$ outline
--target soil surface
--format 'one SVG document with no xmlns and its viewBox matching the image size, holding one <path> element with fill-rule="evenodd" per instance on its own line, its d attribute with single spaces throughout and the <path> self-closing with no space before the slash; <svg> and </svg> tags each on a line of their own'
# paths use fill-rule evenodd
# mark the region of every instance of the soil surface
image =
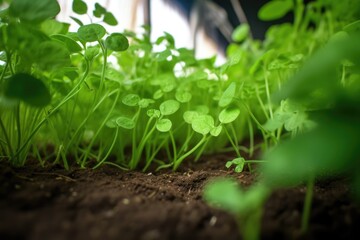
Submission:
<svg viewBox="0 0 360 240">
<path fill-rule="evenodd" d="M 209 207 L 202 199 L 202 190 L 205 184 L 212 179 L 222 176 L 233 176 L 244 186 L 250 186 L 255 180 L 255 174 L 246 171 L 240 174 L 234 173 L 224 167 L 227 157 L 220 155 L 192 164 L 184 165 L 178 172 L 164 171 L 152 173 L 126 172 L 107 165 L 97 170 L 83 169 L 72 169 L 68 172 L 59 166 L 40 167 L 30 165 L 25 168 L 14 168 L 4 163 L 0 163 L 0 239 L 41 239 L 62 240 L 105 239 L 128 240 L 224 239 L 229 240 L 241 239 L 235 220 L 232 216 L 223 211 Z M 295 188 L 279 190 L 273 193 L 266 203 L 263 217 L 261 239 L 360 239 L 360 204 L 356 204 L 352 199 L 346 182 L 343 178 L 317 183 L 315 187 L 309 232 L 303 236 L 299 232 L 303 202 L 306 188 L 302 186 Z"/>
</svg>

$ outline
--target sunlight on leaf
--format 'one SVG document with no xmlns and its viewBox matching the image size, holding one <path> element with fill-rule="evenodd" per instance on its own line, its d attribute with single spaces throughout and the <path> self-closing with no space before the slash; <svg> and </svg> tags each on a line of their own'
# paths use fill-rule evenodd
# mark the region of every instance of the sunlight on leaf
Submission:
<svg viewBox="0 0 360 240">
<path fill-rule="evenodd" d="M 230 123 L 236 120 L 240 113 L 240 109 L 236 108 L 226 108 L 221 111 L 219 115 L 219 121 L 224 124 Z"/>
<path fill-rule="evenodd" d="M 235 95 L 236 89 L 236 83 L 234 82 L 233 81 L 223 93 L 219 101 L 218 105 L 221 107 L 225 107 L 229 105 L 232 102 Z"/>
<path fill-rule="evenodd" d="M 192 120 L 192 129 L 196 132 L 201 134 L 204 135 L 208 134 L 215 126 L 214 125 L 214 120 L 212 116 L 208 115 L 199 115 Z"/>
<path fill-rule="evenodd" d="M 166 100 L 166 101 L 160 104 L 160 110 L 161 114 L 165 116 L 167 115 L 171 115 L 177 111 L 180 107 L 180 103 L 178 101 L 170 99 L 171 100 Z"/>
</svg>

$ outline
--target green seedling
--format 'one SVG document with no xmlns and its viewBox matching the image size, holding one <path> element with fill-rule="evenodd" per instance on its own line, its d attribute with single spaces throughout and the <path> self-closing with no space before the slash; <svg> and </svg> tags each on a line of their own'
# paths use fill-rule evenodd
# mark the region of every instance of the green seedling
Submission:
<svg viewBox="0 0 360 240">
<path fill-rule="evenodd" d="M 263 209 L 263 205 L 270 192 L 267 188 L 262 185 L 255 185 L 246 190 L 241 189 L 235 180 L 231 179 L 215 179 L 214 181 L 209 183 L 205 186 L 203 196 L 206 202 L 208 202 L 211 206 L 222 209 L 233 215 L 237 222 L 240 232 L 244 239 L 248 240 L 260 239 L 260 234 L 261 220 Z"/>
</svg>

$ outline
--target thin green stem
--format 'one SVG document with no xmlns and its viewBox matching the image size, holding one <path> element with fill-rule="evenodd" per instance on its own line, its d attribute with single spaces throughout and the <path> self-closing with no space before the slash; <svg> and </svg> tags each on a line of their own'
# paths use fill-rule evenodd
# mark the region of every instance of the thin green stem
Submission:
<svg viewBox="0 0 360 240">
<path fill-rule="evenodd" d="M 268 78 L 266 72 L 265 68 L 264 70 L 264 75 L 265 85 L 266 93 L 269 109 L 270 118 L 273 119 L 272 100 L 271 102 L 270 91 L 270 90 Z"/>
<path fill-rule="evenodd" d="M 112 143 L 107 153 L 103 158 L 103 159 L 98 162 L 99 163 L 92 168 L 95 169 L 97 168 L 105 162 L 105 161 L 110 155 L 115 145 L 116 141 L 118 137 L 119 131 L 119 127 L 117 127 L 116 130 Z"/>
<path fill-rule="evenodd" d="M 169 130 L 170 139 L 172 144 L 173 152 L 173 158 L 175 162 L 177 158 L 177 152 L 176 143 L 174 137 L 171 130 L 170 132 Z"/>
<path fill-rule="evenodd" d="M 61 107 L 79 92 L 81 88 L 81 84 L 83 83 L 89 72 L 89 68 L 88 63 L 83 76 L 80 80 L 76 85 L 66 96 L 59 104 L 50 111 L 48 113 L 46 117 L 41 120 L 29 135 L 27 139 L 17 151 L 13 156 L 11 159 L 12 159 L 18 156 L 25 148 L 31 140 L 33 137 L 42 126 L 49 118 L 51 116 Z"/>
<path fill-rule="evenodd" d="M 311 213 L 311 208 L 313 196 L 314 181 L 315 183 L 314 177 L 312 177 L 308 180 L 307 185 L 307 187 L 303 209 L 302 219 L 301 226 L 301 231 L 302 233 L 306 233 L 308 231 L 310 215 Z"/>
<path fill-rule="evenodd" d="M 224 127 L 224 130 L 227 137 L 229 141 L 236 153 L 237 157 L 241 157 L 240 151 L 239 150 L 237 144 L 235 144 L 235 143 L 228 131 L 226 127 Z"/>
<path fill-rule="evenodd" d="M 20 103 L 18 103 L 15 108 L 15 118 L 16 122 L 17 138 L 17 148 L 19 148 L 21 144 L 21 140 L 22 136 L 21 131 L 20 114 Z"/>
<path fill-rule="evenodd" d="M 87 150 L 84 155 L 82 162 L 81 167 L 85 167 L 86 162 L 89 152 L 90 154 L 91 149 L 95 142 L 102 129 L 103 129 L 111 115 L 118 101 L 119 95 L 120 95 L 120 91 L 121 90 L 117 89 L 116 90 L 108 94 L 107 97 L 110 97 L 113 93 L 117 92 L 117 94 L 113 103 L 111 107 L 108 111 L 108 113 L 97 130 L 88 146 Z"/>
<path fill-rule="evenodd" d="M 176 171 L 178 167 L 179 167 L 183 160 L 189 156 L 195 151 L 206 141 L 207 137 L 207 135 L 203 135 L 202 139 L 197 143 L 194 147 L 184 154 L 174 162 L 173 169 L 175 171 Z"/>
<path fill-rule="evenodd" d="M 0 119 L 0 126 L 4 134 L 5 139 L 7 146 L 8 149 L 10 154 L 10 160 L 14 160 L 14 152 L 12 147 L 11 144 L 9 136 L 7 132 L 4 124 L 1 118 Z"/>
<path fill-rule="evenodd" d="M 251 120 L 252 119 L 248 119 L 247 124 L 248 122 L 249 134 L 249 142 L 250 140 L 249 147 L 249 156 L 252 157 L 254 152 L 254 135 L 253 126 Z"/>
</svg>

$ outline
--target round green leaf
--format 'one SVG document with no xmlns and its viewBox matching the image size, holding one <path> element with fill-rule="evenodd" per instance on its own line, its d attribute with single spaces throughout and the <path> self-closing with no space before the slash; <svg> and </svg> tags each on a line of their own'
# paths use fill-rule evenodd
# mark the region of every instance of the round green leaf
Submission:
<svg viewBox="0 0 360 240">
<path fill-rule="evenodd" d="M 130 94 L 126 95 L 122 100 L 122 103 L 128 106 L 134 107 L 132 106 L 137 106 L 140 100 L 140 97 L 136 94 Z"/>
<path fill-rule="evenodd" d="M 219 101 L 218 105 L 221 107 L 225 107 L 229 105 L 232 102 L 235 95 L 236 89 L 236 83 L 234 82 L 233 81 L 223 93 Z"/>
<path fill-rule="evenodd" d="M 157 130 L 161 132 L 168 132 L 171 128 L 172 126 L 172 122 L 168 119 L 161 119 L 157 121 L 156 126 Z"/>
<path fill-rule="evenodd" d="M 129 44 L 128 40 L 123 34 L 119 33 L 114 33 L 112 34 L 106 38 L 105 42 L 105 46 L 109 49 L 113 51 L 118 51 L 116 52 L 124 51 L 129 48 Z"/>
<path fill-rule="evenodd" d="M 199 116 L 199 113 L 195 111 L 186 111 L 185 113 L 184 111 L 183 117 L 186 123 L 187 122 L 189 124 L 191 124 L 194 119 L 198 116 Z"/>
<path fill-rule="evenodd" d="M 87 6 L 87 5 L 84 1 L 80 0 L 73 0 L 72 6 L 72 10 L 76 13 L 82 15 L 82 14 L 86 14 L 88 9 Z"/>
<path fill-rule="evenodd" d="M 180 107 L 180 103 L 178 101 L 174 100 L 167 100 L 160 104 L 160 111 L 162 115 L 167 116 L 165 115 L 170 115 L 176 112 Z"/>
<path fill-rule="evenodd" d="M 80 39 L 85 42 L 94 42 L 100 40 L 106 33 L 106 31 L 104 27 L 99 24 L 97 24 L 93 23 L 93 24 L 84 25 L 79 28 L 77 32 Z"/>
<path fill-rule="evenodd" d="M 188 92 L 184 91 L 177 91 L 175 95 L 176 100 L 182 103 L 185 103 L 190 101 L 192 97 L 192 94 Z"/>
<path fill-rule="evenodd" d="M 240 113 L 240 109 L 236 108 L 229 108 L 222 110 L 219 115 L 219 121 L 224 124 L 230 123 L 236 120 Z"/>
<path fill-rule="evenodd" d="M 9 12 L 12 16 L 20 18 L 23 21 L 39 23 L 47 19 L 54 18 L 60 11 L 60 6 L 57 0 L 13 0 L 9 7 Z"/>
<path fill-rule="evenodd" d="M 267 21 L 275 20 L 281 18 L 286 15 L 289 11 L 293 9 L 293 1 L 291 0 L 272 0 L 274 1 L 269 1 L 269 2 L 262 6 L 258 13 L 258 16 L 260 20 Z"/>
<path fill-rule="evenodd" d="M 116 119 L 116 122 L 118 126 L 123 128 L 126 129 L 133 129 L 135 127 L 135 123 L 133 119 L 126 117 L 121 116 Z"/>
<path fill-rule="evenodd" d="M 5 88 L 5 95 L 7 98 L 20 100 L 32 106 L 37 107 L 43 107 L 49 104 L 51 100 L 51 96 L 49 91 L 45 85 L 42 81 L 28 74 L 23 73 L 19 73 L 14 75 L 9 79 Z"/>
<path fill-rule="evenodd" d="M 240 42 L 244 40 L 245 40 L 249 33 L 250 29 L 249 25 L 247 24 L 242 24 L 236 28 L 235 29 L 232 34 L 232 40 L 236 42 Z"/>
<path fill-rule="evenodd" d="M 192 124 L 192 129 L 196 132 L 201 134 L 204 135 L 208 134 L 214 127 L 214 120 L 212 116 L 208 115 L 200 115 L 193 119 Z"/>
</svg>

